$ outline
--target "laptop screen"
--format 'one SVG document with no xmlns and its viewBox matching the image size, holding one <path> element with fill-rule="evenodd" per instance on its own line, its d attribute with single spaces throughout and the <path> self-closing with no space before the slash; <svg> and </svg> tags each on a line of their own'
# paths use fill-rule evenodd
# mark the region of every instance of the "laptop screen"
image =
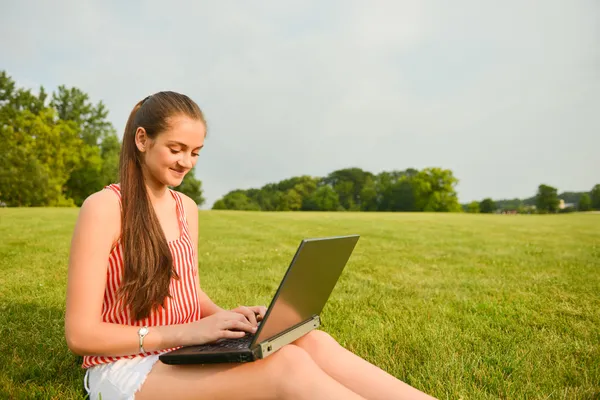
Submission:
<svg viewBox="0 0 600 400">
<path fill-rule="evenodd" d="M 255 336 L 251 346 L 271 338 L 321 313 L 359 238 L 358 234 L 351 236 L 313 239 L 303 240 L 300 245 L 270 305 L 265 318 Z"/>
</svg>

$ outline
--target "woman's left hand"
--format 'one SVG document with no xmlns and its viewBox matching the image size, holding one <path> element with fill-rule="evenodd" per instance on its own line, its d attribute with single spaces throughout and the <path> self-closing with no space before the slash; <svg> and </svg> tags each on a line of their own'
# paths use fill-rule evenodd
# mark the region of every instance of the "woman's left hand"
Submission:
<svg viewBox="0 0 600 400">
<path fill-rule="evenodd" d="M 257 326 L 257 323 L 263 319 L 266 313 L 267 309 L 265 306 L 240 306 L 235 309 L 231 310 L 231 311 L 239 313 L 245 316 L 248 321 L 253 325 L 251 326 Z"/>
</svg>

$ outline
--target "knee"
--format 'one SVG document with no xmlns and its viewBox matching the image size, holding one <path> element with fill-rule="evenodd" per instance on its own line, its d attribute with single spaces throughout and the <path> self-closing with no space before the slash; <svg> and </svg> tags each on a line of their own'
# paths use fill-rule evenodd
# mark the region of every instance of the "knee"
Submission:
<svg viewBox="0 0 600 400">
<path fill-rule="evenodd" d="M 339 346 L 338 342 L 326 332 L 319 330 L 313 330 L 296 341 L 295 344 L 305 350 L 310 354 L 317 354 L 322 351 L 326 349 L 330 349 L 333 347 Z"/>
<path fill-rule="evenodd" d="M 267 358 L 269 362 L 270 375 L 276 383 L 277 389 L 279 393 L 284 394 L 294 393 L 301 389 L 298 385 L 302 385 L 313 377 L 319 368 L 306 351 L 295 345 L 286 345 Z"/>
<path fill-rule="evenodd" d="M 311 367 L 311 364 L 314 364 L 308 353 L 301 348 L 295 345 L 286 345 L 270 356 L 272 362 L 271 363 L 272 367 L 286 375 L 306 369 Z"/>
</svg>

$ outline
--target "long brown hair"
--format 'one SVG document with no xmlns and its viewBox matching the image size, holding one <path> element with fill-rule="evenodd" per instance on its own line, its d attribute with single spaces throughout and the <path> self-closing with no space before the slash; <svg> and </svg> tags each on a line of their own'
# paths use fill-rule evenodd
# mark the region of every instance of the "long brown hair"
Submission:
<svg viewBox="0 0 600 400">
<path fill-rule="evenodd" d="M 121 224 L 121 238 L 124 266 L 122 285 L 119 291 L 135 320 L 140 320 L 149 316 L 151 312 L 163 305 L 166 297 L 170 296 L 169 287 L 172 278 L 179 279 L 173 265 L 173 260 L 166 238 L 151 204 L 145 184 L 142 169 L 143 158 L 135 142 L 137 127 L 143 127 L 149 139 L 154 139 L 162 132 L 169 128 L 169 118 L 182 115 L 201 121 L 207 126 L 203 114 L 198 105 L 187 96 L 177 93 L 168 91 L 154 94 L 137 103 L 130 114 L 125 129 L 120 157 L 120 182 L 122 199 Z"/>
</svg>

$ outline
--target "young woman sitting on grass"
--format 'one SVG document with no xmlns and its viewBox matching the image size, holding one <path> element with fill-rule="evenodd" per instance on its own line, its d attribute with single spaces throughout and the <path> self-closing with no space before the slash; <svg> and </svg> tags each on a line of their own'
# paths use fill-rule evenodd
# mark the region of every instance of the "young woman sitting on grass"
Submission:
<svg viewBox="0 0 600 400">
<path fill-rule="evenodd" d="M 70 257 L 65 324 L 66 339 L 70 349 L 83 357 L 83 367 L 87 369 L 85 383 L 91 399 L 147 399 L 383 399 L 424 399 L 429 397 L 341 347 L 332 337 L 321 331 L 314 331 L 263 360 L 241 364 L 170 366 L 158 361 L 159 353 L 182 346 L 208 343 L 223 338 L 238 338 L 254 331 L 267 310 L 263 306 L 242 307 L 227 311 L 219 307 L 200 289 L 198 273 L 198 208 L 192 199 L 168 188 L 180 185 L 184 177 L 195 165 L 206 136 L 206 123 L 200 108 L 187 96 L 172 92 L 160 92 L 140 101 L 131 112 L 125 128 L 120 159 L 120 184 L 113 184 L 87 198 L 80 211 L 73 237 Z"/>
</svg>

